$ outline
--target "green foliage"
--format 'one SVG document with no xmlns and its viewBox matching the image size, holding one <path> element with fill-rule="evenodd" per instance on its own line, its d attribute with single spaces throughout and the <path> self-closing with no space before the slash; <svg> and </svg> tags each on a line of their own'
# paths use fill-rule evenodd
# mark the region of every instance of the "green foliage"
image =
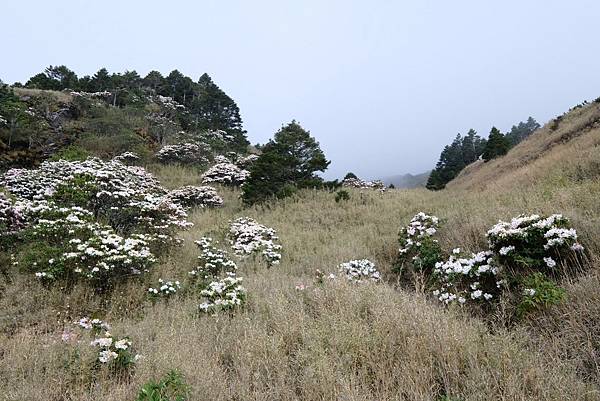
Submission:
<svg viewBox="0 0 600 401">
<path fill-rule="evenodd" d="M 460 171 L 467 165 L 477 160 L 483 151 L 486 141 L 477 135 L 476 131 L 472 129 L 463 138 L 459 133 L 450 146 L 445 146 L 436 165 L 435 169 L 431 173 L 427 182 L 426 187 L 431 190 L 439 190 L 444 188 L 447 183 L 457 176 Z"/>
<path fill-rule="evenodd" d="M 324 171 L 329 164 L 317 141 L 296 122 L 292 121 L 291 123 L 281 128 L 270 142 L 263 147 L 262 153 L 250 168 L 250 176 L 243 186 L 242 196 L 244 203 L 249 205 L 262 202 L 273 197 L 281 198 L 289 195 L 294 192 L 291 188 L 301 189 L 305 188 L 318 187 L 322 185 L 322 179 L 314 174 L 318 171 Z"/>
<path fill-rule="evenodd" d="M 79 161 L 86 160 L 91 155 L 88 151 L 80 146 L 74 145 L 69 146 L 61 149 L 50 158 L 52 160 L 58 160 Z"/>
<path fill-rule="evenodd" d="M 159 380 L 160 381 L 151 380 L 144 384 L 141 389 L 136 400 L 137 401 L 185 401 L 189 399 L 190 392 L 190 388 L 185 382 L 183 375 L 178 370 L 172 370 Z"/>
<path fill-rule="evenodd" d="M 492 160 L 497 157 L 505 155 L 508 151 L 510 147 L 510 142 L 496 127 L 492 127 L 491 131 L 486 144 L 482 157 L 486 161 Z"/>
<path fill-rule="evenodd" d="M 350 198 L 348 191 L 344 190 L 340 190 L 336 192 L 335 197 L 335 202 L 338 203 L 342 201 L 348 201 Z"/>
<path fill-rule="evenodd" d="M 354 173 L 350 172 L 349 172 L 344 176 L 343 180 L 350 179 L 358 179 L 358 178 Z"/>
<path fill-rule="evenodd" d="M 565 298 L 565 290 L 556 285 L 555 281 L 549 280 L 542 272 L 537 272 L 526 277 L 522 282 L 523 292 L 523 296 L 522 300 L 517 307 L 517 315 L 521 317 L 535 310 L 546 308 L 559 303 Z"/>
<path fill-rule="evenodd" d="M 535 131 L 540 128 L 540 124 L 536 120 L 531 117 L 529 117 L 526 122 L 519 122 L 518 126 L 513 125 L 510 131 L 506 134 L 506 138 L 509 142 L 511 147 L 513 147 L 531 135 Z"/>
</svg>

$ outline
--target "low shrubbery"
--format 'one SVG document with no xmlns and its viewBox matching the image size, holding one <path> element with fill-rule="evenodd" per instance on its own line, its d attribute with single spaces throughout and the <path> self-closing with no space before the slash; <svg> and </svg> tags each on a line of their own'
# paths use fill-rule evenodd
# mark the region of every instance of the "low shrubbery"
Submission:
<svg viewBox="0 0 600 401">
<path fill-rule="evenodd" d="M 279 263 L 281 259 L 281 245 L 277 244 L 278 238 L 275 230 L 260 224 L 248 217 L 241 217 L 230 223 L 230 227 L 229 234 L 232 247 L 236 255 L 241 256 L 245 256 L 260 253 L 267 263 L 268 268 Z"/>
<path fill-rule="evenodd" d="M 249 176 L 249 172 L 231 163 L 217 163 L 211 167 L 202 175 L 203 183 L 216 183 L 233 186 L 238 186 L 244 183 Z"/>
<path fill-rule="evenodd" d="M 185 186 L 167 193 L 167 198 L 176 203 L 186 208 L 197 207 L 218 207 L 223 205 L 223 199 L 218 194 L 215 188 L 208 186 Z"/>
<path fill-rule="evenodd" d="M 163 146 L 156 154 L 156 158 L 163 163 L 173 163 L 188 164 L 205 165 L 209 163 L 211 151 L 207 145 L 195 143 L 179 143 L 181 144 L 167 145 Z"/>
<path fill-rule="evenodd" d="M 244 280 L 240 277 L 236 277 L 234 273 L 229 273 L 226 277 L 210 282 L 200 293 L 204 300 L 199 307 L 202 312 L 213 313 L 221 311 L 230 311 L 245 304 L 246 294 L 246 290 L 240 283 Z"/>
<path fill-rule="evenodd" d="M 189 399 L 190 388 L 185 382 L 182 374 L 176 370 L 172 370 L 159 380 L 160 381 L 151 380 L 143 385 L 135 401 L 185 401 Z"/>
<path fill-rule="evenodd" d="M 214 246 L 211 238 L 203 237 L 201 239 L 195 242 L 198 246 L 202 254 L 198 257 L 199 261 L 199 266 L 189 272 L 189 275 L 197 281 L 204 284 L 213 279 L 228 273 L 234 273 L 237 269 L 237 265 L 231 260 L 227 256 L 226 252 Z"/>
<path fill-rule="evenodd" d="M 579 266 L 583 246 L 577 242 L 577 234 L 564 216 L 556 214 L 550 216 L 530 215 L 521 215 L 508 222 L 501 221 L 486 233 L 490 249 L 467 255 L 457 248 L 445 259 L 437 241 L 431 238 L 437 231 L 439 219 L 421 212 L 414 217 L 409 225 L 400 231 L 399 272 L 403 273 L 406 265 L 420 274 L 426 287 L 430 288 L 434 296 L 445 304 L 483 303 L 488 305 L 505 296 L 515 306 L 516 314 L 521 316 L 537 308 L 549 306 L 558 302 L 564 297 L 564 291 L 558 285 L 558 279 L 573 273 L 572 265 Z"/>
<path fill-rule="evenodd" d="M 381 280 L 381 276 L 375 267 L 374 263 L 366 259 L 359 260 L 353 260 L 340 264 L 339 269 L 340 273 L 350 281 L 355 282 L 373 281 L 377 282 Z"/>
</svg>

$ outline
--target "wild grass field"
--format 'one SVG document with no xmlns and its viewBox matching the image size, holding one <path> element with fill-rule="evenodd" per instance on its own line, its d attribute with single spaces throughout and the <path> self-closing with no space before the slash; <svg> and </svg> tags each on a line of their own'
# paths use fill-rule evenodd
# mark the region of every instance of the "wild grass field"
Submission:
<svg viewBox="0 0 600 401">
<path fill-rule="evenodd" d="M 568 114 L 555 128 L 549 124 L 502 158 L 472 165 L 445 190 L 434 193 L 423 189 L 378 191 L 350 190 L 350 201 L 336 203 L 332 192 L 304 190 L 291 198 L 248 208 L 241 203 L 238 190 L 219 188 L 225 206 L 217 209 L 195 209 L 188 218 L 195 226 L 181 233 L 185 245 L 170 251 L 146 277 L 130 279 L 107 294 L 99 295 L 83 285 L 70 289 L 43 286 L 31 275 L 18 274 L 10 267 L 4 267 L 0 285 L 0 400 L 134 400 L 142 384 L 177 368 L 190 386 L 191 400 L 428 400 L 440 401 L 495 400 L 600 400 L 600 187 L 600 129 L 598 119 L 600 105 L 592 104 Z M 439 234 L 441 246 L 477 251 L 486 247 L 485 232 L 500 219 L 507 220 L 523 213 L 562 213 L 570 219 L 588 253 L 576 276 L 564 280 L 565 301 L 517 321 L 502 306 L 486 317 L 456 306 L 446 308 L 426 293 L 401 286 L 391 268 L 398 254 L 398 231 L 420 210 L 442 218 Z M 239 272 L 249 293 L 247 306 L 235 314 L 199 315 L 198 298 L 190 294 L 155 303 L 149 302 L 146 288 L 160 278 L 183 279 L 197 265 L 198 249 L 192 242 L 208 234 L 227 247 L 225 236 L 229 220 L 246 215 L 276 230 L 283 246 L 281 263 L 268 269 L 258 258 L 239 261 Z M 111 333 L 129 336 L 141 358 L 128 380 L 118 380 L 89 366 L 94 353 L 86 336 L 65 342 L 60 337 L 73 321 L 92 314 L 112 323 Z M 374 261 L 384 282 L 358 285 L 339 279 L 318 283 L 315 270 L 335 274 L 340 263 L 364 257 Z M 150 165 L 150 169 L 168 189 L 201 182 L 197 170 L 181 167 Z"/>
</svg>

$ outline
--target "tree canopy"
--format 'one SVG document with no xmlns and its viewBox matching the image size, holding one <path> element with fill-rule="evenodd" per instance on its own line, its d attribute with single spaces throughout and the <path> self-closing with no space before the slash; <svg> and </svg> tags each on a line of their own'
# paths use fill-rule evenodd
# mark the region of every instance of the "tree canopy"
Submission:
<svg viewBox="0 0 600 401">
<path fill-rule="evenodd" d="M 252 166 L 250 170 L 250 176 L 244 185 L 242 197 L 246 204 L 258 203 L 273 197 L 286 197 L 297 189 L 322 186 L 323 180 L 314 173 L 321 171 L 325 171 L 330 163 L 326 158 L 317 141 L 294 120 L 274 134 L 274 138 L 262 148 L 262 153 Z"/>
</svg>

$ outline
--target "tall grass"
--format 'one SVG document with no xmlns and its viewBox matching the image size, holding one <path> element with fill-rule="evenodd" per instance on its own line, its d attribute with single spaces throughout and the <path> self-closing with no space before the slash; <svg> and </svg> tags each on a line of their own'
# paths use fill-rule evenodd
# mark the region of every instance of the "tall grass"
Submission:
<svg viewBox="0 0 600 401">
<path fill-rule="evenodd" d="M 192 389 L 192 400 L 441 400 L 445 396 L 460 400 L 600 400 L 600 304 L 598 271 L 600 258 L 600 183 L 592 166 L 600 159 L 599 130 L 593 127 L 566 143 L 547 145 L 594 112 L 594 105 L 576 111 L 579 117 L 567 116 L 555 131 L 537 134 L 497 161 L 471 167 L 447 190 L 435 193 L 422 190 L 395 190 L 384 193 L 352 190 L 350 201 L 335 203 L 334 194 L 323 191 L 303 191 L 296 197 L 244 210 L 237 191 L 220 188 L 226 204 L 222 209 L 192 211 L 190 218 L 195 227 L 181 234 L 186 243 L 165 256 L 149 276 L 127 282 L 108 295 L 99 295 L 80 285 L 72 290 L 44 287 L 10 266 L 0 278 L 0 400 L 132 400 L 143 383 L 176 368 L 182 371 Z M 422 209 L 443 219 L 439 233 L 442 246 L 476 251 L 485 247 L 485 230 L 498 221 L 524 213 L 561 213 L 570 218 L 589 254 L 582 274 L 563 283 L 567 290 L 566 301 L 514 325 L 507 325 L 502 313 L 484 322 L 459 309 L 446 310 L 423 294 L 398 287 L 391 269 L 397 250 L 397 231 Z M 153 305 L 146 300 L 146 288 L 158 278 L 181 279 L 195 266 L 198 253 L 193 241 L 208 233 L 227 247 L 224 235 L 229 220 L 247 215 L 277 230 L 284 250 L 281 265 L 268 269 L 258 260 L 249 259 L 238 263 L 250 297 L 246 309 L 231 316 L 198 316 L 198 299 L 191 294 Z M 61 342 L 61 331 L 77 318 L 95 313 L 112 323 L 115 335 L 129 335 L 143 357 L 129 381 L 115 381 L 101 374 L 93 376 L 88 361 L 92 355 L 85 338 L 77 345 Z M 318 285 L 314 271 L 334 272 L 338 263 L 357 258 L 373 259 L 384 276 L 384 284 L 355 285 L 335 280 Z M 199 183 L 199 172 L 188 168 L 155 166 L 151 168 L 169 188 Z M 535 161 L 517 162 L 526 155 L 534 156 Z M 294 289 L 299 283 L 308 286 L 303 292 Z"/>
</svg>

